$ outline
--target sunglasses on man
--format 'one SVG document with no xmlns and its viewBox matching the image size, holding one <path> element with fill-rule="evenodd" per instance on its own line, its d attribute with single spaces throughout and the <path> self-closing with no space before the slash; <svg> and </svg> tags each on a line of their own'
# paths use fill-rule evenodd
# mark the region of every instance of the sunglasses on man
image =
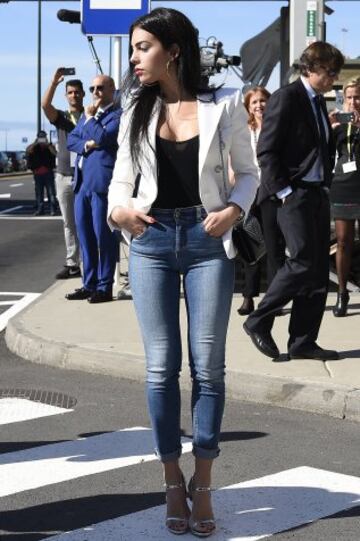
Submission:
<svg viewBox="0 0 360 541">
<path fill-rule="evenodd" d="M 90 86 L 89 88 L 89 92 L 92 93 L 95 91 L 101 91 L 101 93 L 104 89 L 104 85 L 99 85 L 95 86 Z"/>
</svg>

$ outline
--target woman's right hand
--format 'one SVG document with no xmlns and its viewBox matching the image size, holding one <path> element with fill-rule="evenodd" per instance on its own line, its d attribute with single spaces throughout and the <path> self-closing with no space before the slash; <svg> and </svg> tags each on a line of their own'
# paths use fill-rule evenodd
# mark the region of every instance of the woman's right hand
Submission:
<svg viewBox="0 0 360 541">
<path fill-rule="evenodd" d="M 156 222 L 156 220 L 150 216 L 138 210 L 121 207 L 115 207 L 112 211 L 110 217 L 113 223 L 117 225 L 119 228 L 123 228 L 130 232 L 133 237 L 135 238 L 140 235 L 144 232 L 146 228 L 146 224 L 152 224 Z"/>
<path fill-rule="evenodd" d="M 335 110 L 330 111 L 328 115 L 331 126 L 333 129 L 340 125 L 340 121 L 339 123 L 336 116 L 339 111 L 337 109 L 333 109 Z"/>
</svg>

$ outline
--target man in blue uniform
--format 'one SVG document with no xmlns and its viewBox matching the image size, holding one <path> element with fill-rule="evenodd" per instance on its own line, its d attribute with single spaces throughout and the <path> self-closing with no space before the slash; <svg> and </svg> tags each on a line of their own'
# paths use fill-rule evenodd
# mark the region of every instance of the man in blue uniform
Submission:
<svg viewBox="0 0 360 541">
<path fill-rule="evenodd" d="M 107 302 L 112 300 L 112 289 L 113 279 L 116 262 L 117 242 L 107 223 L 107 195 L 117 152 L 117 138 L 121 111 L 114 108 L 113 99 L 115 88 L 113 79 L 105 75 L 98 75 L 93 81 L 90 92 L 93 96 L 93 103 L 87 106 L 75 129 L 68 136 L 68 149 L 77 153 L 74 180 L 75 202 L 75 218 L 83 262 L 83 287 L 65 295 L 68 300 L 79 300 L 86 299 L 91 303 Z"/>
</svg>

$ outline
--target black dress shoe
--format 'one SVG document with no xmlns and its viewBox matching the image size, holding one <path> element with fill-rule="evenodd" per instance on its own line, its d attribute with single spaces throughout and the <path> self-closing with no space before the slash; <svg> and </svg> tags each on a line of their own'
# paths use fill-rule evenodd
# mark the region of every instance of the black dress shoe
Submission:
<svg viewBox="0 0 360 541">
<path fill-rule="evenodd" d="M 252 297 L 244 297 L 244 298 L 243 302 L 241 306 L 237 311 L 239 315 L 248 315 L 254 311 L 254 302 Z"/>
<path fill-rule="evenodd" d="M 289 353 L 289 359 L 310 359 L 326 361 L 329 360 L 338 360 L 339 356 L 338 352 L 334 350 L 327 350 L 322 348 L 316 344 L 313 347 L 291 353 Z"/>
<path fill-rule="evenodd" d="M 66 279 L 79 277 L 81 276 L 81 272 L 79 267 L 77 266 L 70 266 L 66 265 L 63 269 L 56 274 L 55 278 L 58 279 L 62 279 L 60 280 Z"/>
<path fill-rule="evenodd" d="M 112 301 L 113 299 L 112 291 L 103 291 L 99 290 L 92 293 L 88 300 L 89 303 L 99 303 Z"/>
<path fill-rule="evenodd" d="M 94 293 L 84 288 L 79 288 L 81 289 L 76 289 L 74 292 L 66 294 L 65 298 L 69 300 L 81 300 L 88 299 Z"/>
<path fill-rule="evenodd" d="M 244 330 L 250 337 L 253 343 L 258 350 L 265 355 L 271 358 L 275 358 L 279 357 L 280 353 L 278 348 L 272 337 L 270 332 L 266 332 L 260 333 L 262 332 L 251 331 L 247 326 L 246 321 L 243 325 Z"/>
<path fill-rule="evenodd" d="M 343 292 L 338 292 L 336 305 L 334 306 L 333 313 L 335 317 L 342 317 L 346 316 L 349 299 L 349 293 L 347 290 Z"/>
</svg>

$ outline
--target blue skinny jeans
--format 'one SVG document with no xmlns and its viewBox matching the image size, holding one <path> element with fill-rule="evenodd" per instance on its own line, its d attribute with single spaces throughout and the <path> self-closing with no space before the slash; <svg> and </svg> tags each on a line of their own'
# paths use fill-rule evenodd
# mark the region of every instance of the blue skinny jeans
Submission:
<svg viewBox="0 0 360 541">
<path fill-rule="evenodd" d="M 179 314 L 181 276 L 183 276 L 183 286 L 187 313 L 189 358 L 192 383 L 193 454 L 197 457 L 212 459 L 219 454 L 219 438 L 224 407 L 225 343 L 234 285 L 234 260 L 227 259 L 221 239 L 209 236 L 204 230 L 203 221 L 207 214 L 202 206 L 173 209 L 152 209 L 151 214 L 156 220 L 138 237 L 132 240 L 130 251 L 129 275 L 132 294 L 145 348 L 147 376 L 147 400 L 155 441 L 156 454 L 162 462 L 173 461 L 179 458 L 181 454 L 179 373 L 181 369 L 182 355 Z"/>
</svg>

